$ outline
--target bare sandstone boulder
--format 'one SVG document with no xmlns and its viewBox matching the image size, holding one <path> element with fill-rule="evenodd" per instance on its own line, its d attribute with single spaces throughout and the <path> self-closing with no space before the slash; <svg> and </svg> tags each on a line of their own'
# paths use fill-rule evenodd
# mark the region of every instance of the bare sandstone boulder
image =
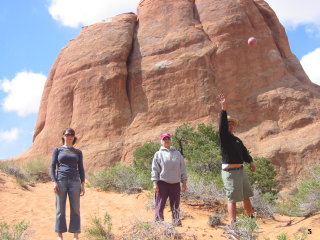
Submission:
<svg viewBox="0 0 320 240">
<path fill-rule="evenodd" d="M 279 179 L 282 186 L 294 180 L 305 166 L 320 163 L 320 124 L 319 119 L 320 87 L 310 82 L 298 60 L 291 52 L 285 32 L 272 9 L 262 0 L 177 0 L 173 1 L 141 0 L 138 7 L 138 15 L 129 13 L 116 16 L 111 21 L 99 23 L 87 27 L 60 52 L 48 77 L 43 95 L 34 135 L 34 143 L 28 151 L 17 157 L 23 159 L 41 155 L 49 155 L 54 147 L 58 145 L 64 128 L 70 126 L 76 129 L 79 139 L 77 146 L 84 151 L 86 169 L 94 169 L 113 165 L 116 161 L 131 162 L 134 149 L 147 141 L 158 141 L 158 137 L 162 131 L 174 131 L 176 127 L 187 121 L 196 124 L 202 122 L 216 124 L 219 108 L 215 98 L 218 93 L 224 92 L 228 100 L 228 113 L 241 119 L 238 134 L 249 148 L 253 156 L 263 156 L 271 158 L 279 173 Z M 247 39 L 253 35 L 259 40 L 256 47 L 247 46 Z"/>
</svg>

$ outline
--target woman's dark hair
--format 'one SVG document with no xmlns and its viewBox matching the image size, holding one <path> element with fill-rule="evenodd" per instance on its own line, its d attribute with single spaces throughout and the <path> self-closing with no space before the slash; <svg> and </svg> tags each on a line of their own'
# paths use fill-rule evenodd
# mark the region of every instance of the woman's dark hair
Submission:
<svg viewBox="0 0 320 240">
<path fill-rule="evenodd" d="M 65 144 L 65 140 L 63 136 L 64 136 L 66 132 L 74 135 L 75 136 L 75 132 L 74 129 L 70 128 L 66 128 L 65 130 L 64 128 L 64 132 L 63 130 L 61 141 L 62 139 L 62 144 Z M 75 144 L 77 140 L 77 138 L 78 137 L 74 137 L 74 139 L 72 143 L 73 144 Z"/>
</svg>

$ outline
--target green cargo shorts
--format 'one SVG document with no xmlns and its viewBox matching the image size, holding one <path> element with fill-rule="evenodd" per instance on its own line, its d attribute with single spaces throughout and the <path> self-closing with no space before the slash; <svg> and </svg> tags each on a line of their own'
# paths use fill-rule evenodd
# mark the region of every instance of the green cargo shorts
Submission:
<svg viewBox="0 0 320 240">
<path fill-rule="evenodd" d="M 226 171 L 222 169 L 222 177 L 226 194 L 227 198 L 228 196 L 228 201 L 233 203 L 237 202 L 242 201 L 245 199 L 253 196 L 253 192 L 252 189 L 249 184 L 248 178 L 243 168 L 238 169 Z"/>
</svg>

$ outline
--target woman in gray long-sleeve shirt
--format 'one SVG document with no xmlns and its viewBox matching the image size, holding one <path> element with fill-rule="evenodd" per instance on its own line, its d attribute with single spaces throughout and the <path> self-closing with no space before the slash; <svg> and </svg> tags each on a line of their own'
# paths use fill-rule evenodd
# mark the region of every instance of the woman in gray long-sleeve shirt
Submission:
<svg viewBox="0 0 320 240">
<path fill-rule="evenodd" d="M 64 146 L 57 147 L 53 152 L 50 170 L 51 180 L 55 182 L 54 191 L 56 195 L 56 219 L 55 230 L 58 234 L 58 240 L 63 240 L 63 233 L 67 231 L 66 218 L 65 212 L 67 195 L 69 196 L 70 206 L 70 217 L 69 232 L 74 233 L 74 240 L 78 240 L 78 235 L 80 232 L 80 196 L 84 195 L 85 191 L 84 185 L 85 175 L 83 164 L 83 158 L 81 150 L 77 149 L 73 147 L 77 139 L 75 136 L 75 130 L 68 128 L 63 131 L 62 142 Z"/>
<path fill-rule="evenodd" d="M 187 181 L 187 174 L 186 169 L 185 162 L 181 153 L 171 146 L 171 136 L 169 133 L 165 133 L 160 136 L 162 146 L 159 151 L 155 153 L 152 163 L 151 179 L 153 182 L 155 194 L 156 207 L 155 208 L 155 221 L 164 221 L 164 215 L 163 213 L 168 196 L 172 213 L 172 220 L 173 224 L 177 226 L 181 226 L 180 213 L 179 204 L 180 206 L 180 191 L 186 191 L 187 187 L 186 183 Z M 182 188 L 180 188 L 180 181 L 182 184 Z"/>
</svg>

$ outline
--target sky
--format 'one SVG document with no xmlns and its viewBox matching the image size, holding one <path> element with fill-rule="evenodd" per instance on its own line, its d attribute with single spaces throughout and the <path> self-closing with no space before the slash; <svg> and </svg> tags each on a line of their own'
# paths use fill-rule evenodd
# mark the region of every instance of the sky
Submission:
<svg viewBox="0 0 320 240">
<path fill-rule="evenodd" d="M 1 31 L 0 44 L 0 159 L 6 159 L 17 155 L 27 150 L 32 144 L 32 139 L 43 89 L 46 79 L 55 60 L 60 51 L 72 39 L 78 35 L 82 27 L 107 19 L 121 13 L 130 12 L 135 12 L 139 0 L 14 0 L 0 0 L 0 27 Z M 311 81 L 320 85 L 320 26 L 320 0 L 266 0 L 276 13 L 286 30 L 292 52 L 297 56 Z"/>
</svg>

